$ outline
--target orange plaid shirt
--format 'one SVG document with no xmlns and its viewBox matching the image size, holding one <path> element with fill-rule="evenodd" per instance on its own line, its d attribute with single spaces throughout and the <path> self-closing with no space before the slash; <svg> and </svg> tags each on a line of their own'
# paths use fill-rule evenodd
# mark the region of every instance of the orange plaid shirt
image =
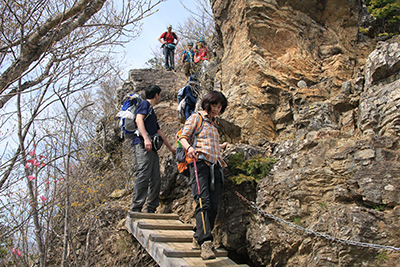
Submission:
<svg viewBox="0 0 400 267">
<path fill-rule="evenodd" d="M 218 163 L 225 168 L 227 166 L 223 159 L 221 155 L 221 149 L 219 145 L 219 134 L 217 129 L 213 122 L 208 118 L 208 114 L 204 111 L 200 111 L 204 121 L 202 130 L 197 136 L 197 142 L 195 148 L 196 152 L 203 155 L 206 161 L 213 163 Z M 186 121 L 181 135 L 181 139 L 183 138 L 187 140 L 192 145 L 194 132 L 200 119 L 199 117 L 200 115 L 194 112 Z"/>
</svg>

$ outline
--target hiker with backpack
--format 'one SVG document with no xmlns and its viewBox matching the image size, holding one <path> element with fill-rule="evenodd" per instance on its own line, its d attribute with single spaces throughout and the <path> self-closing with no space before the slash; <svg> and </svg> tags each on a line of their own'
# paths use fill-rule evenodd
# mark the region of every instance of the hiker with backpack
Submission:
<svg viewBox="0 0 400 267">
<path fill-rule="evenodd" d="M 135 154 L 136 164 L 136 178 L 133 191 L 131 211 L 136 212 L 141 212 L 147 197 L 147 206 L 146 204 L 147 213 L 154 213 L 159 204 L 159 195 L 161 182 L 160 173 L 159 158 L 157 150 L 161 148 L 162 144 L 165 143 L 168 149 L 175 154 L 175 150 L 170 144 L 162 132 L 158 123 L 156 114 L 153 109 L 160 101 L 161 88 L 156 85 L 149 85 L 145 91 L 146 99 L 139 103 L 137 109 L 136 122 L 138 131 L 133 137 L 132 145 Z"/>
<path fill-rule="evenodd" d="M 182 53 L 181 62 L 182 68 L 182 72 L 188 77 L 193 74 L 195 73 L 194 53 L 193 46 L 193 42 L 188 42 L 187 47 L 188 45 L 188 49 L 183 51 Z"/>
<path fill-rule="evenodd" d="M 201 256 L 203 260 L 215 258 L 214 249 L 212 242 L 213 240 L 212 232 L 217 214 L 220 193 L 222 188 L 223 180 L 223 172 L 222 168 L 227 166 L 222 157 L 221 150 L 225 148 L 228 143 L 219 144 L 219 134 L 216 125 L 216 116 L 223 113 L 227 106 L 227 99 L 221 92 L 215 91 L 211 91 L 205 95 L 202 101 L 201 106 L 203 110 L 198 113 L 193 113 L 186 121 L 181 133 L 179 140 L 181 145 L 187 152 L 186 156 L 193 159 L 193 163 L 188 164 L 190 176 L 190 184 L 193 197 L 197 205 L 195 211 L 196 225 L 196 229 L 193 240 L 193 249 L 201 249 Z M 190 141 L 196 138 L 196 143 L 191 145 Z M 199 127 L 200 121 L 202 125 Z"/>
<path fill-rule="evenodd" d="M 195 49 L 194 48 L 195 58 L 194 62 L 199 65 L 201 65 L 204 61 L 208 61 L 209 57 L 209 52 L 208 47 L 207 47 L 203 38 L 199 38 L 199 40 Z"/>
<path fill-rule="evenodd" d="M 191 75 L 187 85 L 184 90 L 184 101 L 186 101 L 184 112 L 185 120 L 187 120 L 193 112 L 194 112 L 197 101 L 198 94 L 198 81 L 196 76 L 195 75 Z"/>
<path fill-rule="evenodd" d="M 166 70 L 171 71 L 175 70 L 174 69 L 174 55 L 175 47 L 179 44 L 179 40 L 175 32 L 172 32 L 172 25 L 167 26 L 167 31 L 162 34 L 158 39 L 161 44 L 162 44 L 161 48 L 163 49 L 163 53 L 165 57 L 165 66 Z M 176 38 L 176 43 L 174 42 L 175 40 Z"/>
</svg>

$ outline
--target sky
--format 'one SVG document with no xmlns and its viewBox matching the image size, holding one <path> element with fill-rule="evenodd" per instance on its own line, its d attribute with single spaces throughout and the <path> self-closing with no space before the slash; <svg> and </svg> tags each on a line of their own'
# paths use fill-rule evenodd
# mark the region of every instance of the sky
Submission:
<svg viewBox="0 0 400 267">
<path fill-rule="evenodd" d="M 146 62 L 153 57 L 152 50 L 160 48 L 161 44 L 158 40 L 161 34 L 167 31 L 167 26 L 171 24 L 173 27 L 173 31 L 177 30 L 175 26 L 179 24 L 183 24 L 186 19 L 191 15 L 182 5 L 179 0 L 167 0 L 161 3 L 157 6 L 158 12 L 143 20 L 142 32 L 139 37 L 129 42 L 123 49 L 127 54 L 123 61 L 129 69 L 146 68 L 145 62 Z M 184 0 L 186 1 L 182 1 L 188 8 L 195 8 L 193 1 Z"/>
</svg>

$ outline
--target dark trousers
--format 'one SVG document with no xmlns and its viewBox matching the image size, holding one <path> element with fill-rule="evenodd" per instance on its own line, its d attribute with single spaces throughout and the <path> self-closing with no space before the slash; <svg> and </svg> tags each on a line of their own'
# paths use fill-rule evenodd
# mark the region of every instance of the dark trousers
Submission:
<svg viewBox="0 0 400 267">
<path fill-rule="evenodd" d="M 195 210 L 196 226 L 194 237 L 197 238 L 200 245 L 207 241 L 214 241 L 211 232 L 213 230 L 217 212 L 222 184 L 222 179 L 223 179 L 221 167 L 215 167 L 214 174 L 214 190 L 211 190 L 211 168 L 202 159 L 196 162 L 197 166 L 198 180 L 199 180 L 200 196 L 198 193 L 197 181 L 196 180 L 194 164 L 189 164 L 190 176 L 190 183 L 192 194 L 197 205 Z M 205 229 L 203 226 L 202 213 L 204 218 Z M 202 208 L 201 210 L 199 201 L 201 197 Z"/>
<path fill-rule="evenodd" d="M 174 69 L 174 51 L 173 49 L 169 49 L 167 45 L 165 44 L 163 48 L 163 52 L 165 57 L 165 67 L 167 70 L 170 69 Z"/>
<path fill-rule="evenodd" d="M 193 112 L 195 108 L 195 105 L 190 105 L 186 103 L 184 112 L 185 118 L 185 120 L 187 120 Z"/>
</svg>

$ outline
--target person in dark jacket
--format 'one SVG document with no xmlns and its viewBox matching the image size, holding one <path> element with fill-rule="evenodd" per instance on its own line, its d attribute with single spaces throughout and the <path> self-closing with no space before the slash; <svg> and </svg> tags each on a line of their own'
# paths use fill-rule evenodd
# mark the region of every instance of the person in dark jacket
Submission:
<svg viewBox="0 0 400 267">
<path fill-rule="evenodd" d="M 191 74 L 188 84 L 185 88 L 185 99 L 186 103 L 184 113 L 185 116 L 185 120 L 189 118 L 192 113 L 194 112 L 197 101 L 198 93 L 198 81 L 196 76 Z"/>
</svg>

